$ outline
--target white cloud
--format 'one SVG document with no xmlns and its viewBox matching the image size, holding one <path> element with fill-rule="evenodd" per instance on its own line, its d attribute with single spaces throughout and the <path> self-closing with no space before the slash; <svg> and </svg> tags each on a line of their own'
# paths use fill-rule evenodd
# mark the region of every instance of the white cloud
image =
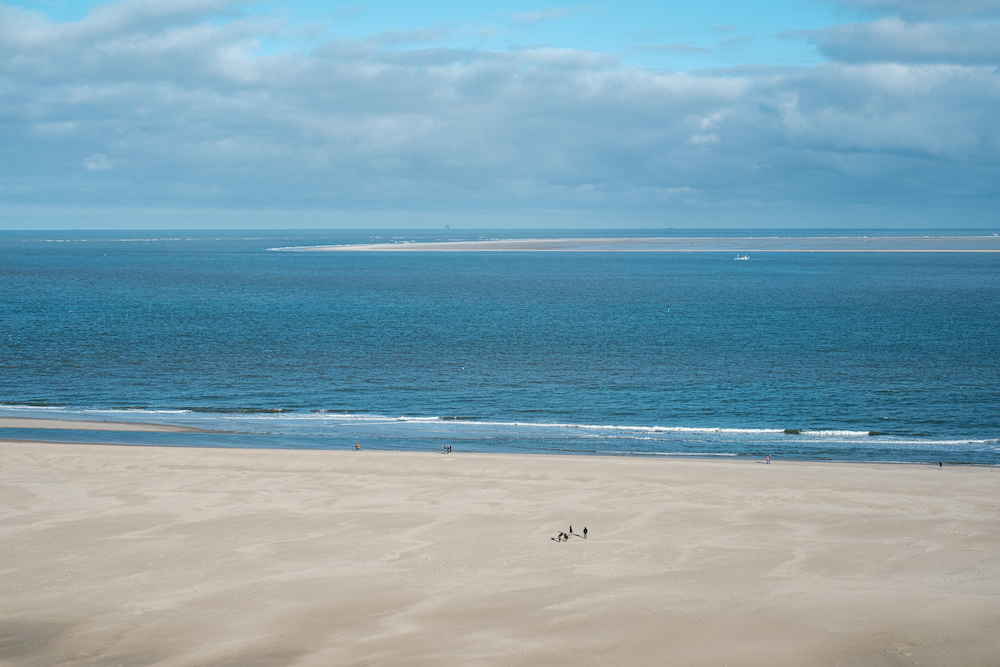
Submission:
<svg viewBox="0 0 1000 667">
<path fill-rule="evenodd" d="M 105 171 L 113 169 L 113 164 L 106 154 L 97 153 L 83 160 L 82 164 L 85 169 L 91 171 Z"/>
<path fill-rule="evenodd" d="M 874 62 L 1000 64 L 1000 24 L 984 22 L 956 25 L 927 22 L 909 23 L 894 16 L 872 22 L 847 24 L 816 30 L 793 33 L 814 41 L 823 54 L 832 59 L 848 62 Z"/>
<path fill-rule="evenodd" d="M 447 30 L 441 29 L 428 29 L 404 31 L 404 30 L 393 29 L 379 33 L 370 39 L 386 45 L 409 44 L 439 42 L 444 40 L 452 34 Z"/>
<path fill-rule="evenodd" d="M 20 10 L 0 7 L 0 101 L 6 117 L 1 129 L 0 193 L 20 205 L 42 204 L 365 210 L 565 211 L 578 209 L 656 213 L 672 205 L 735 211 L 746 207 L 871 206 L 996 208 L 1000 178 L 1000 75 L 991 64 L 833 62 L 821 66 L 686 74 L 629 67 L 613 56 L 570 50 L 480 51 L 442 48 L 394 49 L 385 37 L 334 41 L 308 53 L 261 54 L 254 46 L 282 28 L 265 18 L 227 15 L 226 4 L 129 3 L 104 7 L 79 23 L 55 24 Z"/>
<path fill-rule="evenodd" d="M 1000 17 L 1000 0 L 835 0 L 837 4 L 844 5 L 867 11 L 885 13 L 899 16 L 909 19 L 946 19 L 980 17 Z"/>
<path fill-rule="evenodd" d="M 567 17 L 577 10 L 562 8 L 549 8 L 544 10 L 520 13 L 516 15 L 511 19 L 511 23 L 515 25 L 530 25 L 544 21 L 552 20 Z"/>
</svg>

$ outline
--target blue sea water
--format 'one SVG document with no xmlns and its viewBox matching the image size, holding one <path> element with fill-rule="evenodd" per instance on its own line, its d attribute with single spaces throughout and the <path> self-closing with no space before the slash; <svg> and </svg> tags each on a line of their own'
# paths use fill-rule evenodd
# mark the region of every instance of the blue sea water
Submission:
<svg viewBox="0 0 1000 667">
<path fill-rule="evenodd" d="M 365 448 L 480 451 L 695 456 L 772 456 L 796 459 L 1000 464 L 1000 255 L 967 253 L 763 253 L 735 263 L 731 252 L 671 253 L 412 253 L 272 252 L 271 248 L 353 243 L 577 236 L 702 235 L 706 232 L 341 232 L 4 232 L 0 233 L 0 415 L 186 424 L 227 433 L 189 434 L 0 429 L 0 438 L 223 447 Z"/>
</svg>

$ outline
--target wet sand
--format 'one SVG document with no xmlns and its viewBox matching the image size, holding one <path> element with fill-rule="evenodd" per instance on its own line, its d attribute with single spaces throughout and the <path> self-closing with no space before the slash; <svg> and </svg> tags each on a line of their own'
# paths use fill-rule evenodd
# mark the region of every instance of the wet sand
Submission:
<svg viewBox="0 0 1000 667">
<path fill-rule="evenodd" d="M 192 427 L 147 423 L 52 419 L 0 417 L 0 428 L 33 429 L 78 430 L 111 431 L 195 433 L 205 433 L 209 431 Z"/>
<path fill-rule="evenodd" d="M 83 445 L 0 441 L 0 663 L 7 665 L 314 666 L 343 665 L 838 665 L 842 667 L 1000 663 L 1000 469 L 982 468 L 589 457 L 334 451 L 227 450 Z M 575 534 L 568 543 L 553 540 L 572 523 Z"/>
</svg>

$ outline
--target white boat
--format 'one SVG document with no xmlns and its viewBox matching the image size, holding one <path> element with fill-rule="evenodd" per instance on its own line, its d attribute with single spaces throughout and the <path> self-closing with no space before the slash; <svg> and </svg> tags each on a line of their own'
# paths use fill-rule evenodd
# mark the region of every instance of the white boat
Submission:
<svg viewBox="0 0 1000 667">
<path fill-rule="evenodd" d="M 736 260 L 748 260 L 750 259 L 748 255 L 741 255 L 737 254 L 737 256 L 733 259 Z"/>
</svg>

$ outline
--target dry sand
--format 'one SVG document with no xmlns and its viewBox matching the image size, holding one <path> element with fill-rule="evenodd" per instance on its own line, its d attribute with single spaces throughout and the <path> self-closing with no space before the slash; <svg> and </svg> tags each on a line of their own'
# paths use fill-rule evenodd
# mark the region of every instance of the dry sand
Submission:
<svg viewBox="0 0 1000 667">
<path fill-rule="evenodd" d="M 223 450 L 52 444 L 0 441 L 0 661 L 3 665 L 314 666 L 345 665 L 821 665 L 1000 665 L 1000 469 L 728 461 L 375 452 Z M 591 538 L 553 541 L 571 522 L 577 534 L 587 525 Z"/>
</svg>

